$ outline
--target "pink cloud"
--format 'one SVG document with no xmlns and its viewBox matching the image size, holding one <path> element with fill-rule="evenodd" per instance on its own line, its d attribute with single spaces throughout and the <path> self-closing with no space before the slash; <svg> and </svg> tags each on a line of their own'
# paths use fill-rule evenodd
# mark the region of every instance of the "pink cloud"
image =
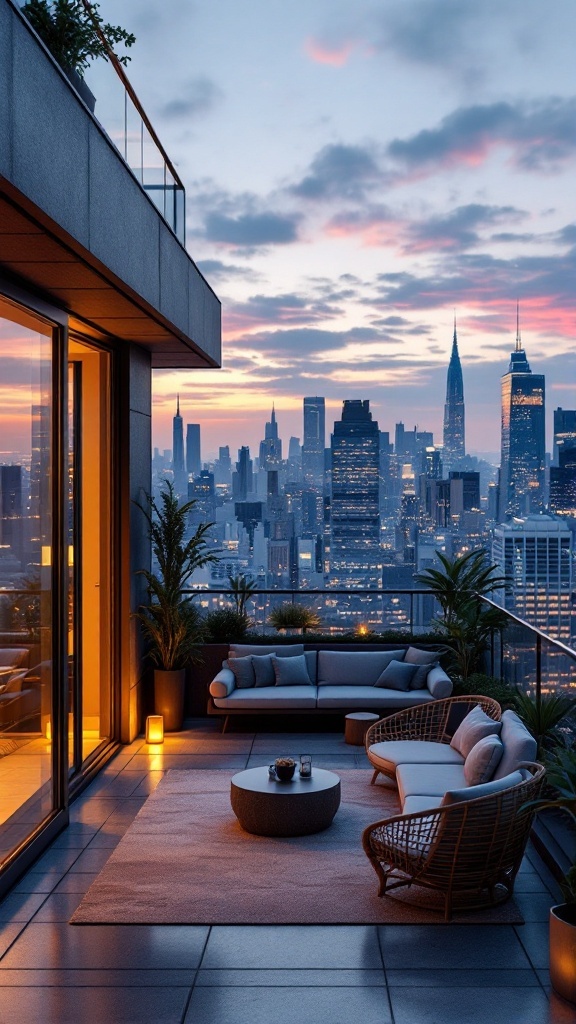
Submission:
<svg viewBox="0 0 576 1024">
<path fill-rule="evenodd" d="M 319 41 L 309 36 L 304 43 L 304 50 L 307 56 L 314 62 L 335 67 L 341 67 L 345 65 L 356 45 L 354 41 L 343 43 L 339 45 L 330 45 Z"/>
</svg>

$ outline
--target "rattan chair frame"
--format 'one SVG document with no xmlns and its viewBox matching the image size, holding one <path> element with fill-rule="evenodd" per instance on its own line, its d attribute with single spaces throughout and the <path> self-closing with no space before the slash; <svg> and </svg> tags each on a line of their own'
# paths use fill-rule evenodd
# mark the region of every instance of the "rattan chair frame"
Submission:
<svg viewBox="0 0 576 1024">
<path fill-rule="evenodd" d="M 363 848 L 379 879 L 379 896 L 389 895 L 392 889 L 414 885 L 437 892 L 443 899 L 445 920 L 450 921 L 454 909 L 489 908 L 510 898 L 529 836 L 534 813 L 526 804 L 537 798 L 541 790 L 545 774 L 544 765 L 530 762 L 520 765 L 531 773 L 529 779 L 498 793 L 413 814 L 395 816 L 369 825 L 363 832 Z"/>
<path fill-rule="evenodd" d="M 375 770 L 371 781 L 373 785 L 380 773 L 395 781 L 395 768 L 387 770 L 374 762 L 371 757 L 370 748 L 373 744 L 389 741 L 417 740 L 450 743 L 451 735 L 447 730 L 452 710 L 460 705 L 464 706 L 466 713 L 477 705 L 496 722 L 501 719 L 501 707 L 494 699 L 480 695 L 463 695 L 432 701 L 405 709 L 375 723 L 368 729 L 365 740 L 366 753 Z"/>
</svg>

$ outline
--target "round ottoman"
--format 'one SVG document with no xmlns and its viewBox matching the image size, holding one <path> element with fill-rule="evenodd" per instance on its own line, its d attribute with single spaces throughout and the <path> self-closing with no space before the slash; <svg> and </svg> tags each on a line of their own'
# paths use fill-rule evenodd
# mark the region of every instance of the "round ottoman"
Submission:
<svg viewBox="0 0 576 1024">
<path fill-rule="evenodd" d="M 349 713 L 345 717 L 345 743 L 352 745 L 357 745 L 361 746 L 364 744 L 366 732 L 370 726 L 379 720 L 380 716 L 374 713 L 366 712 Z"/>
</svg>

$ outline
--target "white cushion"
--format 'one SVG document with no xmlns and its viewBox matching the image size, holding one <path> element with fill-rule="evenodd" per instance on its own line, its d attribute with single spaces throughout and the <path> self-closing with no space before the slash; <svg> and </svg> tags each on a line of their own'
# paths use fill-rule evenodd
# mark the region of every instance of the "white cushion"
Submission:
<svg viewBox="0 0 576 1024">
<path fill-rule="evenodd" d="M 447 790 L 442 800 L 442 806 L 471 800 L 501 792 L 525 781 L 523 775 L 520 771 L 516 771 L 500 779 L 491 781 L 480 785 L 467 787 L 456 790 Z"/>
<path fill-rule="evenodd" d="M 530 762 L 535 760 L 537 753 L 537 743 L 517 714 L 511 710 L 506 710 L 502 716 L 502 723 L 501 737 L 504 747 L 504 752 L 501 760 L 494 774 L 494 779 L 499 779 L 516 770 L 521 762 L 526 761 Z"/>
<path fill-rule="evenodd" d="M 452 682 L 442 667 L 432 667 L 428 673 L 426 685 L 433 698 L 437 700 L 446 698 L 451 696 L 453 688 Z"/>
<path fill-rule="evenodd" d="M 492 719 L 477 705 L 467 714 L 455 732 L 450 742 L 452 746 L 466 758 L 474 746 L 483 737 L 500 733 L 502 726 L 501 722 L 496 722 Z"/>
<path fill-rule="evenodd" d="M 430 741 L 408 740 L 398 740 L 394 741 L 385 741 L 373 744 L 369 748 L 371 762 L 389 769 L 394 769 L 401 764 L 464 764 L 464 759 L 461 754 L 447 744 Z"/>
<path fill-rule="evenodd" d="M 466 784 L 463 764 L 446 764 L 434 765 L 405 764 L 397 766 L 396 779 L 402 804 L 407 796 L 415 795 L 442 797 L 447 790 L 464 788 Z"/>
<path fill-rule="evenodd" d="M 316 707 L 316 700 L 317 688 L 313 685 L 278 686 L 244 689 L 235 689 L 227 698 L 215 698 L 214 703 L 218 708 L 225 709 L 267 710 L 280 709 L 310 709 Z"/>
<path fill-rule="evenodd" d="M 403 805 L 402 810 L 402 814 L 412 814 L 431 810 L 440 806 L 440 802 L 438 798 L 434 796 L 413 795 L 407 797 Z"/>
<path fill-rule="evenodd" d="M 227 697 L 235 687 L 235 678 L 233 672 L 229 669 L 223 667 L 219 673 L 215 677 L 211 683 L 209 689 L 210 694 L 215 698 Z"/>
<path fill-rule="evenodd" d="M 407 707 L 429 702 L 432 698 L 428 690 L 406 691 L 388 690 L 371 686 L 337 684 L 331 685 L 318 685 L 318 708 L 345 708 L 352 711 L 357 710 L 401 709 Z"/>
<path fill-rule="evenodd" d="M 464 766 L 464 772 L 467 784 L 473 786 L 489 782 L 492 778 L 495 770 L 501 759 L 504 750 L 503 745 L 499 737 L 495 735 L 489 735 L 479 740 L 474 746 L 466 758 Z"/>
</svg>

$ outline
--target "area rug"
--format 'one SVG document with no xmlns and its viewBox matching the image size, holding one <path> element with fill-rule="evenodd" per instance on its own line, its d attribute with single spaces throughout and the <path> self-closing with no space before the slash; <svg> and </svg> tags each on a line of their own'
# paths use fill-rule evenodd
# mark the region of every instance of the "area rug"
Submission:
<svg viewBox="0 0 576 1024">
<path fill-rule="evenodd" d="M 330 828 L 315 835 L 278 839 L 251 835 L 243 831 L 230 808 L 230 771 L 170 771 L 148 799 L 71 918 L 73 924 L 387 924 L 443 923 L 443 913 L 414 905 L 415 894 L 427 898 L 427 894 L 410 892 L 403 899 L 377 898 L 377 878 L 361 847 L 361 833 L 366 825 L 399 812 L 397 793 L 389 784 L 370 785 L 371 771 L 340 770 L 342 803 Z M 523 923 L 523 918 L 513 900 L 491 910 L 461 913 L 453 917 L 454 923 Z"/>
</svg>

